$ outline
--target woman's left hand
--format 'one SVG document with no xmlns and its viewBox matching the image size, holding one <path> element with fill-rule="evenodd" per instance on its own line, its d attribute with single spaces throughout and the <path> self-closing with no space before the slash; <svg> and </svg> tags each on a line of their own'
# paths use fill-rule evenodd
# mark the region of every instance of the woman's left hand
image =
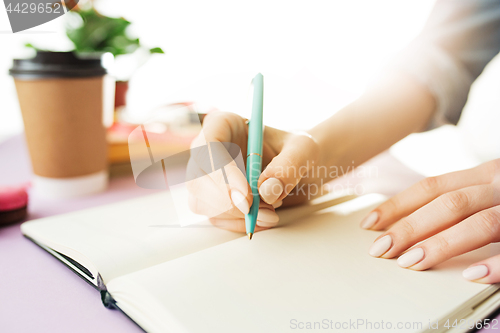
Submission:
<svg viewBox="0 0 500 333">
<path fill-rule="evenodd" d="M 393 258 L 399 256 L 397 262 L 399 266 L 415 270 L 425 270 L 451 258 L 484 246 L 490 243 L 500 241 L 500 158 L 474 168 L 425 179 L 390 199 L 372 211 L 361 223 L 362 228 L 374 230 L 383 230 L 390 226 L 390 228 L 377 238 L 369 250 L 371 256 L 384 258 Z M 500 255 L 496 255 L 472 265 L 463 272 L 463 276 L 467 279 L 483 283 L 500 283 Z"/>
</svg>

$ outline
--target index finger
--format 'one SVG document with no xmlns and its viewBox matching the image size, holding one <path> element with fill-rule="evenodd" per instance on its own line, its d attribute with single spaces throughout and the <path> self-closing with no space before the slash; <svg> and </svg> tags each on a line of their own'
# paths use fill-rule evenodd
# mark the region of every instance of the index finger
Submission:
<svg viewBox="0 0 500 333">
<path fill-rule="evenodd" d="M 493 181 L 496 174 L 500 168 L 500 160 L 496 160 L 481 165 L 474 168 L 450 173 L 439 176 L 426 178 L 388 200 L 376 208 L 365 217 L 360 225 L 364 229 L 381 230 L 414 212 L 421 207 L 429 203 L 443 194 L 448 192 L 475 185 L 489 184 Z"/>
<path fill-rule="evenodd" d="M 192 194 L 199 199 L 206 202 L 214 201 L 222 201 L 233 202 L 243 213 L 247 213 L 252 201 L 252 197 L 250 187 L 246 179 L 241 146 L 235 143 L 245 141 L 246 135 L 245 128 L 239 128 L 244 122 L 242 118 L 234 114 L 217 112 L 206 117 L 202 131 L 193 141 L 191 145 L 191 157 L 188 166 L 188 178 L 207 177 L 218 187 L 222 188 L 225 197 L 221 199 L 220 195 L 214 195 L 208 191 L 192 191 Z"/>
</svg>

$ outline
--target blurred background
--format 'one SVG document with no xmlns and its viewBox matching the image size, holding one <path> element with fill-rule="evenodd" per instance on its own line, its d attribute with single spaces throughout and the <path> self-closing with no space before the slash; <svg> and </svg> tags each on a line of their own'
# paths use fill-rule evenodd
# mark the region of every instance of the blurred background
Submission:
<svg viewBox="0 0 500 333">
<path fill-rule="evenodd" d="M 421 30 L 433 5 L 434 0 L 414 0 L 294 1 L 166 1 L 154 3 L 118 0 L 96 0 L 93 5 L 101 14 L 113 17 L 123 17 L 132 23 L 127 29 L 127 34 L 140 39 L 140 43 L 148 48 L 161 48 L 165 54 L 151 54 L 143 65 L 136 69 L 132 62 L 127 74 L 127 61 L 121 63 L 123 79 L 129 80 L 125 118 L 141 122 L 153 109 L 165 104 L 192 101 L 204 106 L 246 115 L 246 100 L 250 79 L 259 71 L 266 77 L 265 98 L 265 124 L 284 129 L 306 129 L 326 118 L 361 94 L 367 85 Z M 458 127 L 445 127 L 428 133 L 412 135 L 393 147 L 391 152 L 406 165 L 426 175 L 431 175 L 471 166 L 485 160 L 500 156 L 500 138 L 494 124 L 500 123 L 500 61 L 497 57 L 474 85 L 465 113 Z M 0 141 L 24 130 L 13 81 L 8 72 L 14 58 L 30 56 L 35 52 L 24 44 L 29 43 L 40 49 L 68 51 L 74 47 L 66 35 L 66 29 L 80 25 L 78 16 L 67 15 L 23 32 L 12 34 L 6 12 L 0 9 L 0 35 L 1 41 L 0 66 Z"/>
</svg>

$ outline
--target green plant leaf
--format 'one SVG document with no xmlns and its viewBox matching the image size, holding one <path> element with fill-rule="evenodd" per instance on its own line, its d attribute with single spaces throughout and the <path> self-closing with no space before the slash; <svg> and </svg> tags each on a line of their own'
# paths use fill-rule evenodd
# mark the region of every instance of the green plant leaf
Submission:
<svg viewBox="0 0 500 333">
<path fill-rule="evenodd" d="M 98 13 L 94 8 L 84 10 L 80 10 L 73 12 L 80 16 L 83 23 L 75 27 L 68 26 L 66 29 L 67 36 L 73 43 L 77 52 L 111 52 L 114 56 L 131 53 L 140 47 L 139 39 L 133 39 L 128 36 L 126 30 L 131 23 L 127 20 L 123 18 L 115 18 L 104 16 Z"/>
<path fill-rule="evenodd" d="M 28 48 L 34 49 L 36 51 L 46 51 L 46 49 L 43 49 L 36 46 L 30 43 L 26 43 L 24 46 Z"/>
<path fill-rule="evenodd" d="M 149 51 L 151 54 L 156 53 L 163 54 L 165 53 L 162 48 L 158 47 L 153 47 L 155 48 L 151 48 Z"/>
<path fill-rule="evenodd" d="M 108 17 L 100 14 L 92 7 L 88 7 L 76 11 L 72 10 L 67 17 L 72 24 L 67 24 L 66 33 L 68 37 L 74 45 L 76 52 L 110 52 L 115 56 L 132 53 L 141 47 L 139 38 L 132 38 L 127 34 L 127 30 L 131 22 L 123 18 L 118 18 Z M 149 50 L 150 53 L 165 53 L 161 48 L 156 47 Z"/>
</svg>

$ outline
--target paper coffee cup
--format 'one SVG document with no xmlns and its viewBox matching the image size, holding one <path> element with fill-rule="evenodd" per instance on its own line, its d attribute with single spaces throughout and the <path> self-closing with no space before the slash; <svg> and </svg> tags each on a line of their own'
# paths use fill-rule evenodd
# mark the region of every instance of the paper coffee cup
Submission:
<svg viewBox="0 0 500 333">
<path fill-rule="evenodd" d="M 106 188 L 108 180 L 106 131 L 107 119 L 112 119 L 114 90 L 114 81 L 107 75 L 100 58 L 80 58 L 70 52 L 39 52 L 33 59 L 16 59 L 10 73 L 14 78 L 24 123 L 26 137 L 34 174 L 33 186 L 36 191 L 51 197 L 70 197 L 100 192 Z"/>
</svg>

